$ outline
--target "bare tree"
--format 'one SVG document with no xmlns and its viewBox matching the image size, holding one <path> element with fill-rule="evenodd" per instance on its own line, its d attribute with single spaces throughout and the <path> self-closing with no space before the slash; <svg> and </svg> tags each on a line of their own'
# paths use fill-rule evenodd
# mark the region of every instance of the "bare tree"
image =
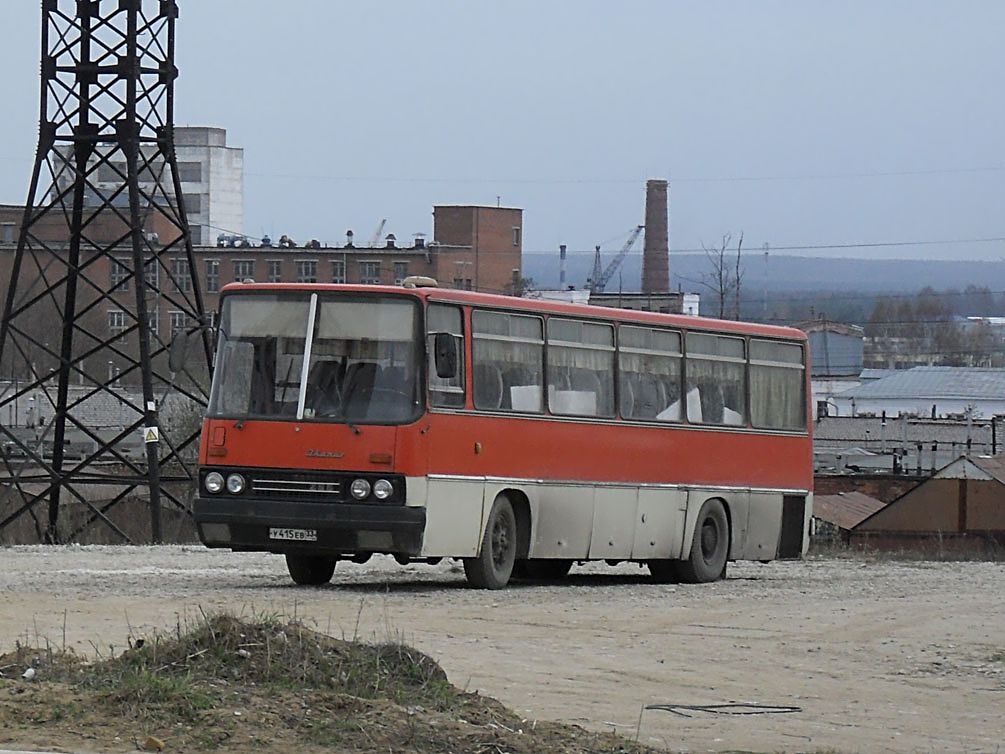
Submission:
<svg viewBox="0 0 1005 754">
<path fill-rule="evenodd" d="M 707 246 L 703 242 L 702 246 L 711 268 L 710 272 L 703 274 L 699 283 L 710 290 L 718 300 L 718 317 L 724 320 L 727 316 L 728 301 L 733 300 L 733 311 L 729 313 L 735 320 L 740 318 L 740 298 L 743 274 L 741 258 L 743 235 L 741 231 L 736 247 L 735 262 L 732 258 L 731 244 L 732 234 L 724 234 L 721 239 L 721 243 L 715 246 Z"/>
</svg>

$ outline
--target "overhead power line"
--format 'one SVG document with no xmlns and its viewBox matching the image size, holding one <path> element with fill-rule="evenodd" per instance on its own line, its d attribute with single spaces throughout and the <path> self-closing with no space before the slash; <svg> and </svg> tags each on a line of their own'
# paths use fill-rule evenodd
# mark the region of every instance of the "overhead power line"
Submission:
<svg viewBox="0 0 1005 754">
<path fill-rule="evenodd" d="M 386 183 L 527 184 L 642 184 L 645 178 L 596 177 L 510 177 L 500 176 L 490 177 L 458 176 L 453 177 L 437 176 L 387 176 L 341 175 L 260 171 L 246 171 L 245 176 L 259 178 L 281 178 L 335 182 Z M 669 177 L 669 184 L 723 183 L 807 181 L 864 179 L 898 177 L 917 177 L 1005 172 L 1005 164 L 999 165 L 953 167 L 939 167 L 904 170 L 870 171 L 835 173 L 754 175 L 740 176 L 691 176 Z"/>
<path fill-rule="evenodd" d="M 958 239 L 931 239 L 866 242 L 790 245 L 770 245 L 770 253 L 782 251 L 837 250 L 848 249 L 897 247 L 928 246 L 962 244 L 977 244 L 1005 242 L 1005 236 Z M 695 254 L 710 251 L 718 253 L 718 249 L 699 248 L 671 248 L 669 254 L 691 253 Z M 555 256 L 558 250 L 525 250 L 521 253 L 533 256 L 542 255 Z M 595 249 L 567 249 L 567 255 L 594 255 Z M 764 252 L 756 248 L 741 256 L 753 259 L 761 256 Z M 631 252 L 630 256 L 642 256 L 644 252 L 640 250 Z"/>
</svg>

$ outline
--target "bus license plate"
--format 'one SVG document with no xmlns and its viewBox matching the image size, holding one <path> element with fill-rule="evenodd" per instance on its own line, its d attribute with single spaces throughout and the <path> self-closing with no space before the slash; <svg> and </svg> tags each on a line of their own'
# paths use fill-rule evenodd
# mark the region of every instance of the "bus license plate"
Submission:
<svg viewBox="0 0 1005 754">
<path fill-rule="evenodd" d="M 269 528 L 269 538 L 275 540 L 310 541 L 312 542 L 317 541 L 317 529 L 279 528 Z"/>
</svg>

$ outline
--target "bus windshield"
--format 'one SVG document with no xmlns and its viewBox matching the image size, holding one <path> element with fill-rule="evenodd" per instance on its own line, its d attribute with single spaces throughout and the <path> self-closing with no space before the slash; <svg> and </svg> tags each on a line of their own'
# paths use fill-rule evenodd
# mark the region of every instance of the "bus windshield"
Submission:
<svg viewBox="0 0 1005 754">
<path fill-rule="evenodd" d="M 225 297 L 221 314 L 216 363 L 208 415 L 214 417 L 390 424 L 414 421 L 420 408 L 417 302 L 394 297 L 348 297 L 331 294 L 300 292 L 292 294 L 233 294 Z"/>
</svg>

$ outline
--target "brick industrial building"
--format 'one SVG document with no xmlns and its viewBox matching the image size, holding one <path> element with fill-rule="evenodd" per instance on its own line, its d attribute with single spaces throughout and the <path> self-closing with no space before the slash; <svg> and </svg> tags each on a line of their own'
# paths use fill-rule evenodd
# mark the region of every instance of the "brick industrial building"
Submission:
<svg viewBox="0 0 1005 754">
<path fill-rule="evenodd" d="M 191 273 L 199 276 L 207 312 L 217 309 L 219 288 L 230 282 L 251 278 L 257 281 L 386 284 L 398 284 L 406 276 L 423 275 L 438 279 L 440 285 L 512 294 L 522 271 L 522 209 L 474 206 L 436 206 L 433 212 L 433 235 L 429 243 L 419 236 L 408 246 L 400 246 L 391 234 L 380 247 L 355 247 L 350 237 L 343 246 L 323 246 L 309 242 L 306 246 L 248 245 L 195 246 L 196 270 L 188 272 L 182 255 L 171 263 L 175 270 L 148 269 L 148 279 L 159 288 L 191 285 Z M 18 228 L 25 208 L 18 205 L 0 205 L 0 280 L 10 283 Z M 98 243 L 109 243 L 125 234 L 125 226 L 107 213 L 88 229 L 89 238 Z M 96 257 L 94 262 L 108 268 L 91 271 L 94 280 L 107 280 L 109 290 L 119 282 L 122 273 L 105 258 Z M 51 226 L 44 231 L 45 240 L 58 244 L 67 235 L 64 219 L 54 215 Z M 131 301 L 129 291 L 119 286 L 111 296 L 128 307 Z M 146 230 L 165 239 L 166 228 L 160 227 L 154 214 Z M 171 312 L 158 310 L 159 328 L 172 328 Z M 122 265 L 129 264 L 129 250 L 123 246 Z M 109 326 L 115 326 L 114 309 L 109 309 Z M 22 270 L 22 274 L 32 275 L 38 271 Z"/>
</svg>

